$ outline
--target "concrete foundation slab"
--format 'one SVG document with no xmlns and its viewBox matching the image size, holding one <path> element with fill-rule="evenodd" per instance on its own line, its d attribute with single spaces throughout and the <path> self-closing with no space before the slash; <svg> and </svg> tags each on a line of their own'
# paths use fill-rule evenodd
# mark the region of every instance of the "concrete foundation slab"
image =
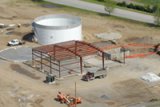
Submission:
<svg viewBox="0 0 160 107">
<path fill-rule="evenodd" d="M 30 47 L 10 47 L 12 48 L 8 48 L 4 50 L 0 51 L 0 58 L 10 61 L 18 62 L 22 62 L 32 60 L 32 48 Z"/>
</svg>

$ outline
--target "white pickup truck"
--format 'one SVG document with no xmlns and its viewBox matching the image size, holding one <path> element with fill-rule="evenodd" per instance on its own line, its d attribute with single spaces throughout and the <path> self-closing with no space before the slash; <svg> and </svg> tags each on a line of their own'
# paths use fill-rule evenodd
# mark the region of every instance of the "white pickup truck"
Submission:
<svg viewBox="0 0 160 107">
<path fill-rule="evenodd" d="M 24 44 L 26 42 L 21 42 L 23 41 L 16 39 L 12 39 L 14 40 L 9 41 L 7 45 L 10 46 L 15 46 Z"/>
</svg>

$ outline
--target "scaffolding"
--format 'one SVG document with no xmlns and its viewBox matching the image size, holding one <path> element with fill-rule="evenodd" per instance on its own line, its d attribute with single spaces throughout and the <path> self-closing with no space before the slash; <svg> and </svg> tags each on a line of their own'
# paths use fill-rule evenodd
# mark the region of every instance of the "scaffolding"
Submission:
<svg viewBox="0 0 160 107">
<path fill-rule="evenodd" d="M 39 64 L 40 64 L 40 69 L 43 70 L 44 66 L 47 66 L 49 68 L 47 72 L 53 73 L 51 72 L 56 71 L 58 72 L 58 76 L 60 79 L 61 75 L 61 71 L 64 70 L 65 66 L 73 64 L 78 63 L 79 67 L 74 69 L 81 69 L 80 70 L 81 75 L 83 72 L 83 57 L 86 56 L 92 55 L 98 53 L 99 53 L 102 58 L 102 69 L 104 69 L 104 52 L 100 49 L 89 43 L 82 41 L 69 41 L 65 42 L 54 44 L 37 47 L 32 49 L 32 65 L 35 65 L 35 62 Z M 71 72 L 73 69 L 70 69 Z M 66 69 L 68 69 L 67 67 Z"/>
</svg>

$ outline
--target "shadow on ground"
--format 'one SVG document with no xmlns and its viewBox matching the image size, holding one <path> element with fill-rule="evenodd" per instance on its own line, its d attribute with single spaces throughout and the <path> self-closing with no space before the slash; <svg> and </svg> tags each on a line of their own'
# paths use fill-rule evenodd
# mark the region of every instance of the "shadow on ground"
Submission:
<svg viewBox="0 0 160 107">
<path fill-rule="evenodd" d="M 103 16 L 111 16 L 109 14 L 105 13 L 98 13 L 98 15 Z"/>
<path fill-rule="evenodd" d="M 33 79 L 39 79 L 41 78 L 37 76 L 33 73 L 32 73 L 26 69 L 17 64 L 11 64 L 11 66 L 10 66 L 12 70 L 13 70 L 19 73 L 27 76 Z"/>
<path fill-rule="evenodd" d="M 34 40 L 34 33 L 32 32 L 30 33 L 29 33 L 23 36 L 22 40 L 28 41 L 29 42 L 33 42 Z"/>
</svg>

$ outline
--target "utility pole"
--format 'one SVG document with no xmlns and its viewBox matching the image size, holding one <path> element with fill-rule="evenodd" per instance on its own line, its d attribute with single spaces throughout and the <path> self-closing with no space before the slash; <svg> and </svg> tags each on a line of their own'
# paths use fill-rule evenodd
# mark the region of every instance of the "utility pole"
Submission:
<svg viewBox="0 0 160 107">
<path fill-rule="evenodd" d="M 125 47 L 122 47 L 123 57 L 123 61 L 124 65 L 126 61 L 125 60 L 125 55 L 126 57 L 125 53 L 126 55 L 125 51 L 126 51 Z"/>
<path fill-rule="evenodd" d="M 75 83 L 75 107 L 77 107 L 77 100 L 76 102 L 77 98 L 76 97 L 77 97 L 77 93 L 76 90 L 77 92 L 76 85 L 76 81 Z"/>
<path fill-rule="evenodd" d="M 126 57 L 125 52 L 125 47 L 124 50 L 124 65 L 126 61 L 125 60 L 125 55 Z"/>
</svg>

